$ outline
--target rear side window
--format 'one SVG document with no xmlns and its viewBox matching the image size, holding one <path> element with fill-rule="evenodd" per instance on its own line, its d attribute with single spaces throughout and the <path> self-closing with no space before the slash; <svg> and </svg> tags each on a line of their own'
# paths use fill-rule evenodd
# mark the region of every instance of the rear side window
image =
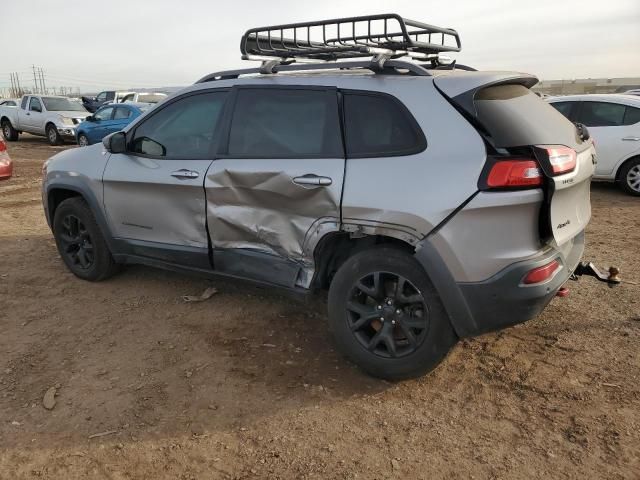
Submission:
<svg viewBox="0 0 640 480">
<path fill-rule="evenodd" d="M 407 155 L 417 153 L 426 148 L 426 140 L 416 121 L 400 101 L 389 95 L 364 92 L 344 92 L 345 133 L 347 156 L 353 158 L 391 156 Z"/>
<path fill-rule="evenodd" d="M 114 120 L 123 119 L 129 118 L 131 116 L 131 112 L 129 109 L 122 107 L 118 107 L 115 109 Z"/>
<path fill-rule="evenodd" d="M 316 157 L 336 158 L 343 157 L 336 95 L 335 91 L 322 89 L 271 88 L 267 89 L 252 88 L 238 90 L 229 138 L 228 151 L 229 156 L 252 158 L 283 158 Z"/>
<path fill-rule="evenodd" d="M 537 145 L 564 145 L 579 150 L 582 143 L 575 125 L 549 104 L 541 99 L 527 88 L 521 85 L 497 85 L 482 89 L 476 95 L 474 101 L 478 120 L 492 139 L 494 146 L 504 148 Z"/>
<path fill-rule="evenodd" d="M 633 125 L 640 122 L 640 108 L 631 107 L 627 106 L 626 108 L 624 120 L 624 125 Z"/>
<path fill-rule="evenodd" d="M 626 107 L 621 104 L 602 102 L 596 102 L 584 101 L 582 105 L 579 118 L 580 122 L 589 127 L 619 126 L 623 124 Z"/>
<path fill-rule="evenodd" d="M 27 98 L 26 96 L 22 98 L 21 103 L 21 107 L 24 111 L 26 109 L 28 100 L 28 96 Z"/>
</svg>

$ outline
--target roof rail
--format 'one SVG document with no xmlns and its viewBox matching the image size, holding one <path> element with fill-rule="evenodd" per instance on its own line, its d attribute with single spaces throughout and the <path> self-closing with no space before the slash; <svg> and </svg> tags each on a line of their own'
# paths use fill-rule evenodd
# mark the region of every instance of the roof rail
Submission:
<svg viewBox="0 0 640 480">
<path fill-rule="evenodd" d="M 295 71 L 330 70 L 334 69 L 349 70 L 355 70 L 360 69 L 373 71 L 374 73 L 395 74 L 401 74 L 404 69 L 410 74 L 417 76 L 430 76 L 429 71 L 424 67 L 412 62 L 391 59 L 384 62 L 381 69 L 377 63 L 369 60 L 363 61 L 337 62 L 327 62 L 303 64 L 277 63 L 266 62 L 261 67 L 217 72 L 207 75 L 196 82 L 196 84 L 219 80 L 235 79 L 243 75 L 260 74 L 269 74 L 281 72 Z"/>
<path fill-rule="evenodd" d="M 329 61 L 348 58 L 364 57 L 382 53 L 391 57 L 396 57 L 410 54 L 426 56 L 446 52 L 458 52 L 461 48 L 460 37 L 454 29 L 439 27 L 403 18 L 396 14 L 381 14 L 378 15 L 363 16 L 278 25 L 250 29 L 243 35 L 240 47 L 244 59 L 251 56 L 276 57 L 281 59 L 302 58 Z"/>
</svg>

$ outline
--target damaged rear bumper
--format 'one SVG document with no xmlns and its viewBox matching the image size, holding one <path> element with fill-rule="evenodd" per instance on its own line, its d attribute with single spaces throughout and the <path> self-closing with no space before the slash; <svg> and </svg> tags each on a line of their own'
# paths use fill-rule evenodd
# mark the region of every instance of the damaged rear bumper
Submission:
<svg viewBox="0 0 640 480">
<path fill-rule="evenodd" d="M 584 250 L 584 232 L 581 232 L 561 249 L 551 248 L 542 255 L 510 265 L 486 280 L 478 282 L 456 283 L 436 250 L 426 239 L 416 253 L 416 257 L 426 270 L 441 298 L 455 330 L 459 337 L 469 337 L 521 323 L 538 316 L 571 276 L 578 265 Z M 521 281 L 531 270 L 545 265 L 555 260 L 561 265 L 547 281 L 527 286 Z"/>
</svg>

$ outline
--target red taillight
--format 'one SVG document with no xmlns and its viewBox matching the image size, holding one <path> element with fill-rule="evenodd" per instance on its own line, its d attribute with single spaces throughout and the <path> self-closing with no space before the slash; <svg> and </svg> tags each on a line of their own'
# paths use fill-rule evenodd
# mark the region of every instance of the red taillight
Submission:
<svg viewBox="0 0 640 480">
<path fill-rule="evenodd" d="M 552 147 L 544 147 L 547 153 L 554 175 L 562 174 L 573 171 L 575 169 L 577 161 L 577 154 L 573 149 L 561 146 L 554 146 Z"/>
<path fill-rule="evenodd" d="M 560 264 L 557 260 L 553 260 L 553 261 L 543 266 L 533 269 L 527 273 L 522 282 L 524 284 L 535 284 L 540 283 L 548 279 L 560 268 Z"/>
<path fill-rule="evenodd" d="M 7 150 L 6 145 L 4 141 L 0 139 L 0 152 L 3 152 Z"/>
<path fill-rule="evenodd" d="M 487 186 L 491 188 L 526 187 L 541 186 L 543 182 L 542 173 L 536 161 L 525 159 L 508 159 L 498 161 L 492 166 L 487 178 Z"/>
</svg>

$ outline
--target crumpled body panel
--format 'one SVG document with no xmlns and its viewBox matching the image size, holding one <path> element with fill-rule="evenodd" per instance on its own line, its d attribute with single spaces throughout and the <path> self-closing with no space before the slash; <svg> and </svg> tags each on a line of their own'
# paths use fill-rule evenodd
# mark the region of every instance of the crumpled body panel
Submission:
<svg viewBox="0 0 640 480">
<path fill-rule="evenodd" d="M 304 248 L 306 235 L 318 221 L 334 221 L 337 229 L 339 222 L 339 207 L 344 167 L 344 159 L 273 159 L 269 160 L 243 159 L 221 159 L 213 162 L 205 181 L 209 233 L 214 248 L 237 249 L 249 249 L 277 255 L 309 266 L 313 260 L 305 252 Z M 293 178 L 307 174 L 315 174 L 332 178 L 332 184 L 327 186 L 302 186 L 293 182 Z"/>
</svg>

